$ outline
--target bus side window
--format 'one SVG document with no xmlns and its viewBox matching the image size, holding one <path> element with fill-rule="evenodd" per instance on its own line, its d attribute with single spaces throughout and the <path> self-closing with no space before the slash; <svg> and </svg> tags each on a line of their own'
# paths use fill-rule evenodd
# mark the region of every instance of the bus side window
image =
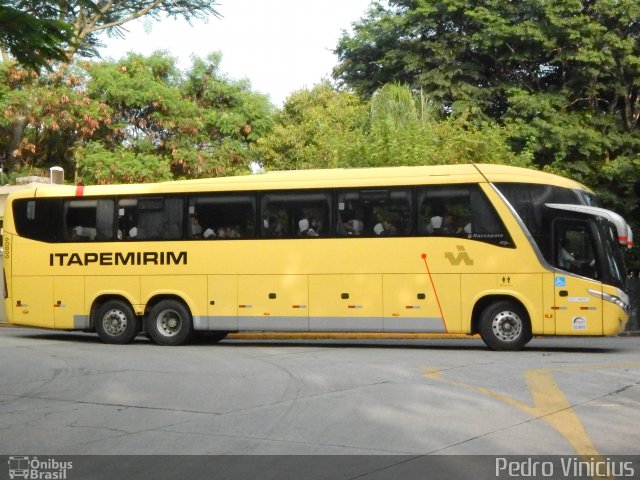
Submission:
<svg viewBox="0 0 640 480">
<path fill-rule="evenodd" d="M 423 235 L 444 236 L 465 236 L 471 233 L 473 226 L 471 222 L 471 203 L 469 190 L 465 185 L 460 186 L 427 187 L 419 190 L 418 197 L 419 211 L 418 232 Z"/>
<path fill-rule="evenodd" d="M 188 209 L 187 238 L 194 239 L 219 240 L 228 239 L 255 238 L 256 201 L 254 194 L 235 193 L 237 194 L 217 193 L 215 194 L 205 194 L 189 197 Z"/>
<path fill-rule="evenodd" d="M 514 246 L 510 236 L 492 204 L 477 184 L 466 185 L 459 185 L 434 186 L 419 188 L 417 193 L 418 211 L 418 234 L 430 236 L 461 237 L 508 247 Z"/>
<path fill-rule="evenodd" d="M 412 223 L 413 197 L 411 189 L 393 188 L 385 189 L 343 190 L 337 193 L 336 211 L 337 225 L 336 234 L 340 236 L 408 236 L 412 234 Z"/>
<path fill-rule="evenodd" d="M 114 239 L 114 220 L 115 204 L 112 199 L 84 199 L 82 200 L 71 199 L 63 201 L 63 231 L 66 241 L 108 241 Z"/>
<path fill-rule="evenodd" d="M 261 228 L 260 237 L 265 238 L 316 238 L 330 236 L 330 214 L 331 196 L 328 192 L 315 190 L 298 190 L 296 191 L 289 191 L 267 192 L 262 195 L 261 202 Z"/>
<path fill-rule="evenodd" d="M 15 225 L 18 234 L 25 238 L 47 242 L 65 241 L 67 239 L 62 234 L 61 221 L 61 203 L 60 199 L 51 198 L 42 198 L 40 199 L 20 199 L 13 202 L 13 213 Z"/>
<path fill-rule="evenodd" d="M 184 202 L 182 196 L 168 196 L 164 197 L 156 196 L 143 196 L 136 198 L 120 198 L 118 209 L 118 238 L 128 240 L 180 240 L 183 235 L 183 206 Z"/>
</svg>

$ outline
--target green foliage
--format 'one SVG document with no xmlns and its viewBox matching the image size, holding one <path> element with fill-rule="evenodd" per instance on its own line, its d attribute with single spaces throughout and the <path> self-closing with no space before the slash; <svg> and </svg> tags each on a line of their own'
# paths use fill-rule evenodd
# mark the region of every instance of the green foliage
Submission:
<svg viewBox="0 0 640 480">
<path fill-rule="evenodd" d="M 43 5 L 38 1 L 34 2 L 24 1 L 5 1 L 0 6 L 0 51 L 8 52 L 18 63 L 25 67 L 36 71 L 43 67 L 50 68 L 49 62 L 53 60 L 67 61 L 66 47 L 72 42 L 73 32 L 70 26 L 59 19 L 59 11 L 54 7 Z"/>
<path fill-rule="evenodd" d="M 530 148 L 534 153 L 536 164 L 542 166 L 567 162 L 588 162 L 594 170 L 604 158 L 638 153 L 637 131 L 640 114 L 640 4 L 634 0 L 599 0 L 595 1 L 559 0 L 555 2 L 494 0 L 474 0 L 469 2 L 422 0 L 391 0 L 385 4 L 376 3 L 366 17 L 357 23 L 353 35 L 344 34 L 336 50 L 341 62 L 335 70 L 336 77 L 362 94 L 371 96 L 381 84 L 399 81 L 423 90 L 441 105 L 445 114 L 463 114 L 470 112 L 481 121 L 489 120 L 517 128 L 511 142 L 514 148 Z M 634 136 L 633 142 L 622 140 L 622 134 Z"/>
<path fill-rule="evenodd" d="M 366 98 L 371 98 L 381 85 L 400 82 L 432 98 L 442 114 L 452 119 L 465 119 L 459 130 L 490 132 L 503 139 L 519 158 L 538 167 L 560 172 L 585 183 L 595 189 L 610 207 L 615 207 L 638 229 L 640 177 L 640 3 L 635 0 L 521 0 L 388 0 L 374 3 L 365 16 L 355 24 L 353 33 L 345 33 L 335 49 L 340 61 L 333 73 L 342 86 L 350 87 Z M 394 132 L 389 138 L 396 142 L 399 137 Z"/>
<path fill-rule="evenodd" d="M 4 113 L 0 118 L 0 147 L 18 160 L 20 167 L 46 168 L 53 165 L 61 165 L 72 174 L 77 164 L 77 179 L 83 183 L 121 181 L 163 180 L 169 171 L 172 178 L 189 178 L 248 173 L 256 154 L 249 147 L 272 126 L 272 108 L 266 96 L 251 91 L 249 82 L 228 79 L 219 73 L 219 55 L 213 55 L 206 60 L 195 59 L 191 69 L 182 73 L 176 66 L 175 60 L 165 53 L 157 52 L 147 57 L 132 54 L 117 62 L 85 62 L 41 76 L 14 66 L 0 65 L 0 107 Z M 111 152 L 105 160 L 127 164 L 121 168 L 115 165 L 107 169 L 96 159 L 105 152 Z M 14 142 L 16 125 L 22 129 L 19 142 Z M 140 166 L 140 179 L 131 175 L 136 165 Z"/>
<path fill-rule="evenodd" d="M 350 159 L 357 157 L 364 141 L 362 128 L 366 121 L 366 106 L 354 95 L 347 92 L 338 92 L 327 83 L 322 83 L 309 90 L 301 90 L 292 94 L 285 103 L 282 110 L 276 114 L 273 130 L 258 140 L 254 149 L 265 167 L 271 169 L 330 168 L 349 165 Z"/>
<path fill-rule="evenodd" d="M 509 130 L 491 123 L 473 124 L 465 116 L 440 119 L 432 103 L 404 86 L 390 84 L 378 90 L 368 102 L 360 100 L 354 94 L 336 90 L 326 83 L 309 90 L 299 91 L 288 99 L 277 119 L 272 132 L 258 141 L 255 147 L 264 166 L 269 169 L 309 168 L 444 164 L 476 162 L 505 163 L 530 165 L 529 153 L 515 155 L 507 143 Z"/>
<path fill-rule="evenodd" d="M 111 150 L 106 149 L 100 142 L 91 142 L 76 149 L 75 154 L 78 174 L 84 184 L 140 183 L 167 180 L 171 180 L 171 172 L 168 164 L 163 158 L 151 153 L 147 153 L 143 151 L 136 152 L 122 147 L 117 147 Z"/>
<path fill-rule="evenodd" d="M 130 21 L 144 16 L 157 21 L 164 17 L 181 17 L 189 21 L 193 19 L 206 19 L 209 15 L 217 17 L 216 2 L 208 0 L 190 0 L 178 1 L 156 0 L 120 0 L 116 2 L 97 2 L 89 0 L 60 0 L 55 2 L 43 0 L 4 0 L 0 6 L 0 50 L 4 54 L 9 53 L 21 66 L 37 71 L 43 67 L 52 70 L 51 61 L 69 62 L 77 53 L 87 57 L 97 56 L 97 47 L 102 46 L 98 38 L 100 32 L 105 31 L 111 35 L 123 37 L 124 31 L 123 25 Z M 9 59 L 3 54 L 3 62 Z"/>
<path fill-rule="evenodd" d="M 186 74 L 186 78 L 181 88 L 182 94 L 197 106 L 202 123 L 202 127 L 185 139 L 189 145 L 196 144 L 200 160 L 205 159 L 211 164 L 212 168 L 204 168 L 201 163 L 185 162 L 185 164 L 196 166 L 183 172 L 190 177 L 241 173 L 246 173 L 248 167 L 256 158 L 250 147 L 264 134 L 271 129 L 272 123 L 273 108 L 266 96 L 252 91 L 248 81 L 239 81 L 227 78 L 219 72 L 219 64 L 222 56 L 217 52 L 204 59 L 194 58 L 192 67 Z"/>
<path fill-rule="evenodd" d="M 43 0 L 5 0 L 0 5 L 0 52 L 3 69 L 15 67 L 15 59 L 25 68 L 37 74 L 42 66 L 53 73 L 37 85 L 33 75 L 23 74 L 18 68 L 9 74 L 7 83 L 10 99 L 0 98 L 0 103 L 17 109 L 7 111 L 12 124 L 0 132 L 1 159 L 4 168 L 10 171 L 17 171 L 29 165 L 25 151 L 42 157 L 43 151 L 33 137 L 47 137 L 51 146 L 48 161 L 53 161 L 53 155 L 61 157 L 58 163 L 70 162 L 70 156 L 64 154 L 64 147 L 69 148 L 78 135 L 72 134 L 55 139 L 51 131 L 60 133 L 64 130 L 61 126 L 62 113 L 51 115 L 51 123 L 43 125 L 50 130 L 40 135 L 30 130 L 48 114 L 42 111 L 28 111 L 40 98 L 35 96 L 38 87 L 50 82 L 57 94 L 61 77 L 67 76 L 67 70 L 76 55 L 90 57 L 97 55 L 97 47 L 101 45 L 98 39 L 99 32 L 106 31 L 109 35 L 123 36 L 123 24 L 143 16 L 157 20 L 164 17 L 182 17 L 188 21 L 194 18 L 203 19 L 210 15 L 217 16 L 216 2 L 208 0 L 186 0 L 182 1 L 154 0 L 122 0 L 115 2 L 94 2 L 90 0 L 62 0 L 54 2 Z M 91 130 L 100 126 L 100 121 L 89 115 L 86 122 Z M 26 100 L 18 105 L 12 104 L 22 89 Z M 161 123 L 167 117 L 151 119 Z M 54 69 L 53 60 L 60 61 Z"/>
<path fill-rule="evenodd" d="M 1 64 L 0 70 L 0 104 L 3 114 L 0 118 L 0 145 L 5 154 L 18 160 L 21 168 L 31 168 L 46 167 L 56 164 L 70 169 L 73 165 L 68 149 L 77 143 L 89 140 L 102 127 L 109 124 L 111 117 L 110 109 L 104 104 L 88 97 L 82 87 L 83 81 L 82 72 L 72 69 L 52 73 L 46 76 L 37 76 L 34 72 L 22 69 L 10 64 Z M 21 130 L 20 135 L 16 135 L 17 128 Z"/>
</svg>

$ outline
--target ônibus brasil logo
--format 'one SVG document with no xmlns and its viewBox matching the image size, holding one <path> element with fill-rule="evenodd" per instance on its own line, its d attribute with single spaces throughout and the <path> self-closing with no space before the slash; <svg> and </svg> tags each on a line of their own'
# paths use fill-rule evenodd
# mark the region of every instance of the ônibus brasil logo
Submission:
<svg viewBox="0 0 640 480">
<path fill-rule="evenodd" d="M 41 459 L 43 458 L 24 456 L 9 456 L 8 462 L 9 476 L 11 480 L 18 478 L 34 480 L 64 480 L 68 479 L 68 470 L 72 470 L 73 466 L 71 461 L 61 461 L 51 458 Z"/>
</svg>

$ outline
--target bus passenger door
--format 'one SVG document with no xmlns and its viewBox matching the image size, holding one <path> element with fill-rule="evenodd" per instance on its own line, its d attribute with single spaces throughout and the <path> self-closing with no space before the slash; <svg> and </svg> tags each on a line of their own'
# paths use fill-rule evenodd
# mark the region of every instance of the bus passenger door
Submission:
<svg viewBox="0 0 640 480">
<path fill-rule="evenodd" d="M 592 223 L 588 220 L 560 219 L 553 222 L 554 259 L 555 265 L 560 271 L 556 272 L 554 277 L 556 334 L 561 335 L 602 335 L 602 299 L 594 296 L 588 292 L 589 289 L 601 291 L 601 284 L 596 281 L 598 277 L 596 251 L 592 229 Z"/>
<path fill-rule="evenodd" d="M 13 305 L 13 322 L 23 325 L 29 325 L 50 328 L 54 328 L 53 295 L 53 277 L 49 276 L 15 276 L 13 279 L 13 289 L 12 293 Z"/>
<path fill-rule="evenodd" d="M 84 276 L 54 276 L 53 295 L 53 299 L 54 327 L 58 329 L 87 329 L 90 327 L 89 318 L 89 312 L 85 310 L 84 301 Z"/>
</svg>

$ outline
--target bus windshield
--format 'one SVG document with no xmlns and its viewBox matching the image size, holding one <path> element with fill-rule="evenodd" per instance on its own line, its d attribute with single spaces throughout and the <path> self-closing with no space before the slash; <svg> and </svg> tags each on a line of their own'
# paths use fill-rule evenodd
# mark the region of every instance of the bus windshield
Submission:
<svg viewBox="0 0 640 480">
<path fill-rule="evenodd" d="M 557 186 L 519 183 L 499 183 L 495 185 L 509 202 L 529 231 L 532 239 L 547 262 L 555 267 L 623 289 L 626 287 L 626 272 L 623 255 L 615 225 L 600 217 L 547 208 L 550 205 L 585 205 L 591 207 L 600 205 L 599 200 L 594 194 Z"/>
</svg>

